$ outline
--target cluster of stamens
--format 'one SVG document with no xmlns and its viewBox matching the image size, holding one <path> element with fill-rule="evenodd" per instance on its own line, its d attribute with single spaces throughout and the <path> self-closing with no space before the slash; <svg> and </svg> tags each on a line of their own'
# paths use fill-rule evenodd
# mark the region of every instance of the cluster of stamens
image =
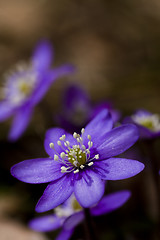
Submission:
<svg viewBox="0 0 160 240">
<path fill-rule="evenodd" d="M 59 206 L 54 209 L 54 211 L 56 215 L 56 216 L 61 217 L 67 217 L 75 213 L 76 212 L 78 212 L 82 210 L 82 208 L 78 202 L 73 194 L 72 194 L 69 199 L 65 202 L 65 204 Z"/>
<path fill-rule="evenodd" d="M 16 66 L 16 71 L 12 72 L 4 77 L 6 78 L 5 85 L 1 90 L 3 97 L 3 98 L 7 98 L 8 101 L 12 101 L 11 102 L 16 104 L 22 102 L 28 96 L 29 96 L 34 88 L 38 78 L 38 73 L 32 69 L 30 65 L 26 64 L 23 63 Z"/>
<path fill-rule="evenodd" d="M 149 116 L 144 115 L 140 116 L 136 115 L 133 115 L 132 118 L 134 121 L 135 122 L 143 126 L 149 128 L 147 129 L 151 129 L 153 131 L 160 131 L 160 119 L 158 115 L 157 114 L 153 114 L 151 115 L 147 115 Z"/>
<path fill-rule="evenodd" d="M 66 140 L 66 136 L 65 134 L 61 136 L 57 142 L 57 144 L 61 147 L 63 151 L 59 154 L 56 150 L 53 143 L 50 143 L 50 148 L 51 148 L 57 153 L 55 154 L 54 155 L 54 160 L 57 161 L 58 161 L 64 165 L 62 166 L 61 167 L 61 172 L 64 173 L 69 172 L 78 173 L 79 171 L 87 166 L 91 166 L 95 163 L 91 160 L 95 159 L 99 159 L 99 154 L 97 154 L 92 158 L 90 158 L 90 149 L 92 148 L 93 144 L 93 143 L 91 140 L 91 136 L 89 135 L 87 136 L 88 140 L 88 147 L 86 147 L 83 143 L 83 135 L 85 130 L 83 127 L 81 131 L 81 136 L 75 132 L 74 131 L 73 138 L 76 139 L 77 143 L 76 145 L 71 146 L 69 141 Z"/>
</svg>

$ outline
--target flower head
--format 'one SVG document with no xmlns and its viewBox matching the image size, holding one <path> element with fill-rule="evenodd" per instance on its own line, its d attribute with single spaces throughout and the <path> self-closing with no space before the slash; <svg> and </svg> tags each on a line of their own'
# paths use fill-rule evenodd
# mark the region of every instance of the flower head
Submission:
<svg viewBox="0 0 160 240">
<path fill-rule="evenodd" d="M 139 129 L 140 133 L 140 138 L 146 139 L 153 138 L 160 136 L 160 118 L 158 114 L 153 114 L 145 110 L 138 110 L 130 117 L 128 117 L 123 121 L 127 122 L 131 122 L 137 125 Z"/>
<path fill-rule="evenodd" d="M 14 140 L 18 139 L 25 130 L 31 118 L 32 113 L 35 105 L 39 103 L 39 102 L 45 94 L 54 80 L 60 76 L 68 73 L 72 71 L 72 67 L 65 65 L 51 71 L 50 67 L 52 60 L 52 50 L 51 45 L 47 42 L 41 42 L 36 48 L 34 52 L 30 63 L 22 63 L 17 65 L 14 71 L 11 72 L 5 77 L 3 86 L 0 90 L 1 92 L 0 113 L 0 121 L 4 121 L 11 116 L 14 115 L 14 119 L 9 135 L 9 140 Z"/>
<path fill-rule="evenodd" d="M 143 170 L 144 166 L 143 164 L 135 160 L 120 158 L 113 158 L 113 156 L 119 155 L 133 145 L 137 141 L 139 134 L 136 126 L 129 124 L 123 125 L 112 130 L 113 122 L 108 110 L 103 110 L 84 128 L 81 131 L 81 135 L 74 133 L 71 135 L 64 130 L 59 128 L 54 128 L 47 131 L 45 141 L 45 149 L 50 157 L 46 158 L 27 160 L 17 164 L 11 168 L 11 173 L 12 175 L 22 181 L 30 183 L 43 183 L 50 182 L 39 201 L 36 207 L 36 212 L 43 212 L 54 208 L 61 204 L 74 192 L 76 199 L 82 207 L 89 207 L 97 203 L 104 194 L 105 180 L 118 180 L 131 177 Z"/>
<path fill-rule="evenodd" d="M 77 201 L 74 195 L 70 195 L 72 196 L 65 202 L 61 205 L 54 209 L 54 214 L 52 214 L 41 217 L 36 218 L 31 220 L 29 224 L 30 228 L 36 231 L 43 232 L 45 232 L 55 230 L 61 227 L 62 227 L 62 230 L 60 234 L 56 239 L 62 240 L 66 240 L 69 239 L 73 232 L 75 227 L 82 221 L 84 220 L 84 213 L 82 208 Z M 98 204 L 91 208 L 90 207 L 90 212 L 92 216 L 97 216 L 111 212 L 122 206 L 129 198 L 131 194 L 130 191 L 125 190 L 117 192 L 104 196 Z"/>
</svg>

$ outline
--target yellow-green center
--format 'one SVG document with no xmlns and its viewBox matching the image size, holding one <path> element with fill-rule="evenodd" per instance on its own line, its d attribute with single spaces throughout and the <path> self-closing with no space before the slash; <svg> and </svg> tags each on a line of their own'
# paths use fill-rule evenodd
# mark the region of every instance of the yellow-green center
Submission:
<svg viewBox="0 0 160 240">
<path fill-rule="evenodd" d="M 29 85 L 29 84 L 25 82 L 21 82 L 19 85 L 19 90 L 25 95 L 29 95 L 32 89 L 31 85 Z"/>
<path fill-rule="evenodd" d="M 73 210 L 77 211 L 82 209 L 82 208 L 76 199 L 74 198 L 72 202 L 72 206 Z"/>
<path fill-rule="evenodd" d="M 148 119 L 147 121 L 147 119 L 142 121 L 141 120 L 141 125 L 151 130 L 154 130 L 154 126 L 152 121 Z"/>
<path fill-rule="evenodd" d="M 75 148 L 77 149 L 71 149 L 68 154 L 68 160 L 72 165 L 76 165 L 74 163 L 76 162 L 77 163 L 77 167 L 80 167 L 80 165 L 84 165 L 86 162 L 86 154 L 83 152 L 82 151 L 80 148 Z"/>
</svg>

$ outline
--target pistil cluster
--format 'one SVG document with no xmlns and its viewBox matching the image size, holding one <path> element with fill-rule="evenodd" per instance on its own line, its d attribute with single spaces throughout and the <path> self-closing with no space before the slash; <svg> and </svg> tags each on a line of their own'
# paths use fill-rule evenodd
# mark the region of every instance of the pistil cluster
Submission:
<svg viewBox="0 0 160 240">
<path fill-rule="evenodd" d="M 59 162 L 62 163 L 61 170 L 62 173 L 72 172 L 72 170 L 74 174 L 78 173 L 79 171 L 83 169 L 87 166 L 91 166 L 94 164 L 93 159 L 99 159 L 99 154 L 96 154 L 94 157 L 90 158 L 90 149 L 92 148 L 93 144 L 93 143 L 91 140 L 91 136 L 89 135 L 87 136 L 88 140 L 88 146 L 86 147 L 83 143 L 83 135 L 85 130 L 86 129 L 82 128 L 81 133 L 81 135 L 80 135 L 75 132 L 74 131 L 73 138 L 77 140 L 77 144 L 71 146 L 70 142 L 66 140 L 66 136 L 65 134 L 61 136 L 57 142 L 58 145 L 62 148 L 62 152 L 60 154 L 57 152 L 56 151 L 53 143 L 50 143 L 50 148 L 51 148 L 57 153 L 55 154 L 54 155 L 54 160 Z"/>
</svg>

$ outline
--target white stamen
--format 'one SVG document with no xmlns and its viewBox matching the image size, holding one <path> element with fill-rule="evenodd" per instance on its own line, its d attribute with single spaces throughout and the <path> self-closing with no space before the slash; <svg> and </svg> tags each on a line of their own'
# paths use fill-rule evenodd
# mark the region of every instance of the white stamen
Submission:
<svg viewBox="0 0 160 240">
<path fill-rule="evenodd" d="M 89 149 L 93 146 L 93 142 L 91 141 L 88 142 Z"/>
<path fill-rule="evenodd" d="M 54 143 L 51 143 L 49 144 L 50 148 L 54 149 Z"/>
<path fill-rule="evenodd" d="M 70 142 L 68 141 L 66 141 L 66 143 L 69 147 L 70 146 Z"/>
<path fill-rule="evenodd" d="M 92 166 L 94 163 L 93 162 L 89 162 L 88 165 L 88 166 Z"/>
<path fill-rule="evenodd" d="M 85 166 L 84 165 L 80 165 L 80 167 L 82 170 Z"/>
<path fill-rule="evenodd" d="M 73 134 L 74 139 L 75 137 L 76 139 L 78 135 L 75 131 Z"/>
<path fill-rule="evenodd" d="M 66 158 L 66 154 L 63 152 L 62 151 L 60 155 L 63 160 Z"/>
<path fill-rule="evenodd" d="M 82 136 L 84 134 L 85 130 L 83 127 L 81 130 Z"/>
<path fill-rule="evenodd" d="M 64 135 L 66 134 L 62 135 L 59 139 L 63 141 L 66 139 L 66 135 Z"/>
<path fill-rule="evenodd" d="M 57 143 L 60 147 L 62 145 L 61 141 L 57 141 Z"/>
<path fill-rule="evenodd" d="M 61 167 L 61 172 L 64 173 L 67 171 L 67 168 L 64 166 Z"/>
<path fill-rule="evenodd" d="M 91 142 L 91 135 L 88 135 L 87 137 Z"/>
<path fill-rule="evenodd" d="M 60 160 L 59 159 L 58 155 L 55 154 L 54 156 L 54 160 L 56 161 Z"/>
<path fill-rule="evenodd" d="M 96 154 L 95 157 L 95 159 L 99 159 L 99 154 Z"/>
<path fill-rule="evenodd" d="M 78 169 L 73 172 L 75 174 L 79 172 L 79 169 Z"/>
</svg>

